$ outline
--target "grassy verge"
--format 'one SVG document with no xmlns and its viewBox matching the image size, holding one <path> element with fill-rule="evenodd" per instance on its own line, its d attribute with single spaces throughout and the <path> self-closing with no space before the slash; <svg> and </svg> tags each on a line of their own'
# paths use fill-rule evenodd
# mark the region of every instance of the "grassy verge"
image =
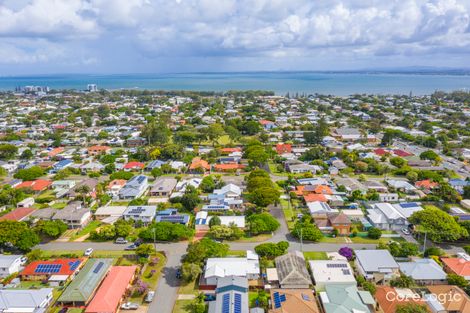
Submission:
<svg viewBox="0 0 470 313">
<path fill-rule="evenodd" d="M 281 205 L 283 210 L 285 220 L 287 224 L 289 230 L 292 230 L 294 227 L 295 222 L 293 221 L 294 215 L 294 211 L 290 205 L 289 204 L 287 200 L 283 199 L 281 199 L 280 202 Z"/>
<path fill-rule="evenodd" d="M 97 229 L 101 224 L 101 222 L 99 221 L 91 221 L 89 224 L 79 231 L 73 235 L 70 239 L 70 241 L 73 241 L 79 238 L 89 234 L 92 231 Z"/>
<path fill-rule="evenodd" d="M 263 234 L 259 235 L 250 237 L 243 237 L 238 240 L 234 241 L 235 242 L 262 242 L 267 240 L 271 238 L 273 236 L 270 234 Z"/>
<path fill-rule="evenodd" d="M 173 309 L 173 313 L 191 313 L 191 310 L 189 306 L 191 304 L 192 300 L 177 300 Z"/>
<path fill-rule="evenodd" d="M 237 257 L 245 257 L 246 255 L 246 251 L 244 250 L 229 250 L 228 255 L 228 256 Z"/>
<path fill-rule="evenodd" d="M 305 252 L 303 253 L 306 260 L 328 260 L 326 252 L 310 251 L 312 252 Z"/>
</svg>

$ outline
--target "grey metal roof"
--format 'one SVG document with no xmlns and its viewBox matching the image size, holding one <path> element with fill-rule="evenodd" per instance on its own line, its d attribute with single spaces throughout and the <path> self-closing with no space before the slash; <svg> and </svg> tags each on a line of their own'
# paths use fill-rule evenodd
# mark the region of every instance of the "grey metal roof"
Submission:
<svg viewBox="0 0 470 313">
<path fill-rule="evenodd" d="M 287 254 L 280 256 L 275 259 L 276 268 L 278 273 L 279 281 L 280 285 L 288 285 L 290 286 L 301 285 L 303 286 L 312 284 L 306 265 L 305 260 L 300 254 L 296 253 L 287 253 Z"/>
<path fill-rule="evenodd" d="M 362 267 L 366 272 L 377 272 L 381 269 L 388 268 L 394 268 L 398 269 L 399 267 L 397 263 L 392 256 L 388 250 L 355 250 L 356 258 Z"/>
<path fill-rule="evenodd" d="M 31 290 L 33 289 L 23 290 L 16 290 L 10 289 L 0 290 L 0 311 L 10 310 L 14 311 L 20 309 L 30 308 L 32 309 L 40 307 L 46 298 L 52 293 L 53 289 L 51 288 L 41 288 L 43 289 Z"/>
<path fill-rule="evenodd" d="M 447 278 L 447 274 L 443 270 L 433 259 L 418 259 L 411 262 L 402 262 L 398 263 L 401 271 L 406 275 L 411 277 L 416 280 L 444 280 Z"/>
</svg>

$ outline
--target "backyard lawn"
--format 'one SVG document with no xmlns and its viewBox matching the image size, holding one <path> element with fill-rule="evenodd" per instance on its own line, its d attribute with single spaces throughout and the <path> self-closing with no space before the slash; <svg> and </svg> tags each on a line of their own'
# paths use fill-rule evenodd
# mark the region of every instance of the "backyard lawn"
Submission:
<svg viewBox="0 0 470 313">
<path fill-rule="evenodd" d="M 305 252 L 303 253 L 306 260 L 328 260 L 326 252 L 312 251 L 310 252 Z"/>
</svg>

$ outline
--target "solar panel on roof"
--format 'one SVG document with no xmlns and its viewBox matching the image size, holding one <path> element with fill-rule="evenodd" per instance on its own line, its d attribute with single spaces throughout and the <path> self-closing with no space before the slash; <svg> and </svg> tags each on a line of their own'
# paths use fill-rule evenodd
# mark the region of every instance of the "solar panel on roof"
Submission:
<svg viewBox="0 0 470 313">
<path fill-rule="evenodd" d="M 302 293 L 301 295 L 303 300 L 306 301 L 310 301 L 310 297 L 307 295 Z"/>
<path fill-rule="evenodd" d="M 329 263 L 328 265 L 327 263 L 327 268 L 347 268 L 347 264 L 343 264 Z"/>
<path fill-rule="evenodd" d="M 104 264 L 103 262 L 99 262 L 96 267 L 93 271 L 94 274 L 95 272 L 95 274 L 99 272 L 100 271 Z"/>
<path fill-rule="evenodd" d="M 399 205 L 403 208 L 409 208 L 416 207 L 417 205 L 416 203 L 412 202 L 410 203 L 403 203 Z"/>
<path fill-rule="evenodd" d="M 279 296 L 281 302 L 285 302 L 286 300 L 286 295 L 285 294 L 281 294 L 280 297 Z"/>
</svg>

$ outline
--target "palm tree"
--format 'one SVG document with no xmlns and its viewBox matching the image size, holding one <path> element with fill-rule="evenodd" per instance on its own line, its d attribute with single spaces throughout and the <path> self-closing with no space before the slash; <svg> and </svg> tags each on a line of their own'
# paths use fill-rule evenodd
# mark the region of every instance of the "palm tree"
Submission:
<svg viewBox="0 0 470 313">
<path fill-rule="evenodd" d="M 80 185 L 82 186 L 78 186 L 74 191 L 80 194 L 81 201 L 82 199 L 83 204 L 85 204 L 86 198 L 86 197 L 90 192 L 91 190 L 89 186 L 87 185 Z"/>
</svg>

